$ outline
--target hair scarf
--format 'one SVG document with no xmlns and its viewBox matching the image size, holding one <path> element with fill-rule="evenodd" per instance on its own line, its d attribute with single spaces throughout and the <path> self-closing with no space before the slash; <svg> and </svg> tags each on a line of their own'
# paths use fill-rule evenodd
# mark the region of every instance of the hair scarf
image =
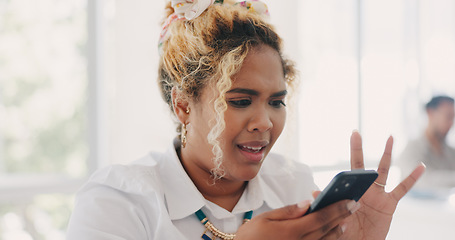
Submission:
<svg viewBox="0 0 455 240">
<path fill-rule="evenodd" d="M 159 42 L 158 46 L 160 55 L 162 55 L 162 46 L 165 41 L 170 37 L 168 30 L 170 24 L 177 20 L 191 20 L 200 16 L 211 4 L 218 3 L 222 4 L 224 0 L 171 0 L 171 5 L 175 12 L 169 16 L 165 21 L 162 27 L 162 30 L 160 34 Z M 257 14 L 269 15 L 267 5 L 259 0 L 250 0 L 246 1 L 243 1 L 235 3 L 245 8 L 249 11 L 259 13 Z"/>
</svg>

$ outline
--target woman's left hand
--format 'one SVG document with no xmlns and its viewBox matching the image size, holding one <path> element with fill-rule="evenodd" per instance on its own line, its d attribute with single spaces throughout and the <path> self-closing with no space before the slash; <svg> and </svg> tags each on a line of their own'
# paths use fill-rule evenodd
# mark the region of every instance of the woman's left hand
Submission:
<svg viewBox="0 0 455 240">
<path fill-rule="evenodd" d="M 341 239 L 347 239 L 351 240 L 355 239 L 382 240 L 386 238 L 391 223 L 392 217 L 401 198 L 408 192 L 423 173 L 425 169 L 424 165 L 419 166 L 396 187 L 390 192 L 386 192 L 384 188 L 387 181 L 391 160 L 392 147 L 394 138 L 390 137 L 387 141 L 385 149 L 377 170 L 379 175 L 376 181 L 377 184 L 372 185 L 359 201 L 362 206 L 357 212 L 345 220 L 344 226 L 346 230 Z M 364 164 L 361 135 L 357 132 L 353 132 L 351 139 L 351 169 L 364 169 Z"/>
</svg>

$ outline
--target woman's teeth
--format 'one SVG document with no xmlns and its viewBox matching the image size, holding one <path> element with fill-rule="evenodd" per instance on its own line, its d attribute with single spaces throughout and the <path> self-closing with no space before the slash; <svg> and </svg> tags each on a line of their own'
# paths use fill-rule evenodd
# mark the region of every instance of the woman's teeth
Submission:
<svg viewBox="0 0 455 240">
<path fill-rule="evenodd" d="M 242 149 L 250 152 L 256 153 L 262 150 L 263 147 L 253 147 L 245 146 L 241 146 Z"/>
</svg>

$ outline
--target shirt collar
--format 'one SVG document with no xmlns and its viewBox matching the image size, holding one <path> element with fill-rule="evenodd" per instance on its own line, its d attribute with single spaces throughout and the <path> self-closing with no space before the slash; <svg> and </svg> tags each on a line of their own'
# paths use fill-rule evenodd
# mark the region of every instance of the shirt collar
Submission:
<svg viewBox="0 0 455 240">
<path fill-rule="evenodd" d="M 242 196 L 242 198 L 239 202 L 239 208 L 243 202 L 240 201 L 244 201 L 251 207 L 249 209 L 245 209 L 246 211 L 251 210 L 255 210 L 261 207 L 265 202 L 270 208 L 274 209 L 278 208 L 283 207 L 283 203 L 278 196 L 275 191 L 266 184 L 262 177 L 261 173 L 260 171 L 256 177 L 249 181 L 248 185 L 244 193 L 244 200 Z"/>
<path fill-rule="evenodd" d="M 187 174 L 182 165 L 179 159 L 176 151 L 179 147 L 180 142 L 176 139 L 173 144 L 166 153 L 167 158 L 163 162 L 163 166 L 161 170 L 164 189 L 165 199 L 171 220 L 176 220 L 181 219 L 193 214 L 204 206 L 207 206 L 207 202 Z M 272 209 L 283 207 L 283 203 L 278 196 L 266 183 L 262 178 L 260 171 L 256 177 L 250 180 L 242 196 L 231 213 L 234 214 L 259 209 L 265 203 Z M 223 218 L 223 216 L 215 216 L 218 218 Z"/>
<path fill-rule="evenodd" d="M 179 142 L 176 138 L 173 144 L 166 153 L 167 158 L 163 160 L 162 168 L 160 169 L 164 188 L 165 199 L 171 220 L 176 220 L 184 218 L 194 213 L 205 205 L 205 199 L 188 176 L 179 159 L 176 150 L 180 147 Z"/>
</svg>

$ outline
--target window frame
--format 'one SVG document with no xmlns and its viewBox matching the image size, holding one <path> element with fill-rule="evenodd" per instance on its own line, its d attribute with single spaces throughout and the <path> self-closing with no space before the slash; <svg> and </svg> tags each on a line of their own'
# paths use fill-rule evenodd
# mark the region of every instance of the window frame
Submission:
<svg viewBox="0 0 455 240">
<path fill-rule="evenodd" d="M 108 163 L 103 161 L 106 151 L 106 140 L 105 136 L 106 129 L 102 123 L 104 119 L 104 96 L 101 90 L 103 86 L 101 65 L 103 61 L 100 46 L 103 35 L 102 18 L 101 12 L 103 5 L 103 1 L 95 0 L 87 0 L 87 57 L 86 61 L 87 77 L 87 98 L 86 102 L 87 110 L 87 143 L 89 151 L 86 161 L 87 165 L 87 175 L 77 178 L 63 174 L 54 174 L 38 173 L 34 174 L 26 173 L 8 173 L 0 177 L 0 204 L 6 204 L 18 201 L 31 201 L 35 196 L 43 194 L 74 194 L 95 170 Z"/>
</svg>

